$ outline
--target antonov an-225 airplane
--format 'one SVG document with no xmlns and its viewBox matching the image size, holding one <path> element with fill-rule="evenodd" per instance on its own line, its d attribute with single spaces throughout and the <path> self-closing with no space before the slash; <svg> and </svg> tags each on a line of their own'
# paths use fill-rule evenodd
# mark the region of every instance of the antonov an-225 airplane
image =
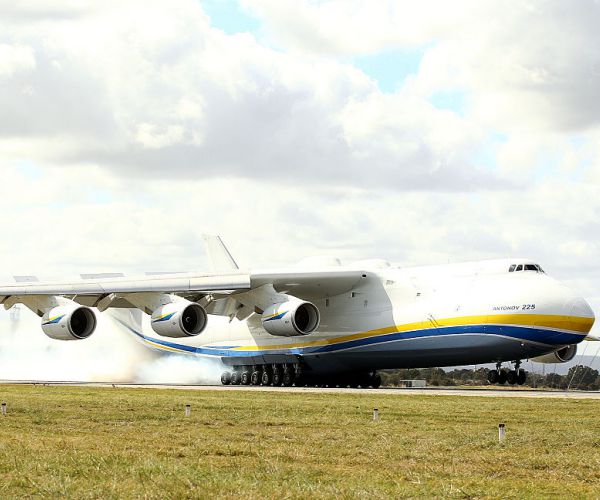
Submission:
<svg viewBox="0 0 600 500">
<path fill-rule="evenodd" d="M 121 276 L 92 275 L 70 282 L 41 282 L 32 277 L 19 277 L 16 284 L 0 284 L 0 302 L 7 309 L 20 302 L 40 317 L 44 334 L 58 340 L 87 339 L 96 329 L 96 311 L 121 310 L 115 316 L 126 329 L 150 347 L 165 352 L 221 359 L 226 368 L 221 377 L 222 384 L 305 385 L 303 384 L 378 387 L 382 381 L 376 370 L 395 368 L 466 365 L 494 362 L 498 368 L 489 372 L 489 383 L 524 384 L 527 374 L 519 367 L 524 359 L 557 364 L 571 360 L 594 324 L 594 314 L 587 302 L 563 284 L 545 274 L 539 265 L 525 258 L 420 267 L 394 267 L 382 260 L 368 260 L 343 267 L 337 258 L 309 258 L 293 268 L 245 272 L 240 270 L 219 237 L 204 237 L 215 272 L 202 274 L 182 273 L 148 275 L 134 279 Z M 143 329 L 139 311 L 146 313 L 151 328 Z M 504 362 L 515 364 L 512 370 L 501 369 Z M 212 316 L 225 316 L 230 322 L 208 317 Z"/>
</svg>

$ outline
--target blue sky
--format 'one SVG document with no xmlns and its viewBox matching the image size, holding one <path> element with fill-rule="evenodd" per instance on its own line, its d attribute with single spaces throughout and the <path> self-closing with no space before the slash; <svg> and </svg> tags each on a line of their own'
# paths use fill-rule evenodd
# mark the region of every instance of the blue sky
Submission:
<svg viewBox="0 0 600 500">
<path fill-rule="evenodd" d="M 232 34 L 244 32 L 249 32 L 257 35 L 260 25 L 260 21 L 246 12 L 236 0 L 201 0 L 202 9 L 207 13 L 211 20 L 211 24 L 228 34 Z"/>
<path fill-rule="evenodd" d="M 419 65 L 427 47 L 422 47 L 411 49 L 392 49 L 370 54 L 344 58 L 340 58 L 359 69 L 376 81 L 380 90 L 385 93 L 392 93 L 397 91 L 402 85 L 407 77 L 418 73 Z M 212 25 L 228 34 L 243 33 L 250 33 L 260 39 L 261 21 L 245 9 L 235 0 L 204 0 L 200 2 L 204 10 L 210 18 Z M 457 90 L 452 90 L 445 92 L 439 92 L 429 98 L 431 103 L 437 107 L 462 113 L 465 106 L 465 93 Z"/>
</svg>

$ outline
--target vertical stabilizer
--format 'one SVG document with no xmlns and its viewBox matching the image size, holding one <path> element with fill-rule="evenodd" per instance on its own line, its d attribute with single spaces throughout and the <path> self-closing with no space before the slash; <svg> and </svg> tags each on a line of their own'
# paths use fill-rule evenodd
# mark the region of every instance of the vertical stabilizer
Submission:
<svg viewBox="0 0 600 500">
<path fill-rule="evenodd" d="M 203 235 L 203 240 L 212 271 L 215 272 L 234 271 L 239 269 L 239 267 L 233 258 L 221 239 L 218 235 Z"/>
</svg>

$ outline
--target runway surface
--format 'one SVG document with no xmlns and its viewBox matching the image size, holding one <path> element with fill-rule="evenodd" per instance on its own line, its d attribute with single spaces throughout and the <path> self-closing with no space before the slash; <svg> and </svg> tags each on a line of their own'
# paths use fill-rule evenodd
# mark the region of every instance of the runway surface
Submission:
<svg viewBox="0 0 600 500">
<path fill-rule="evenodd" d="M 90 387 L 97 387 L 159 389 L 191 390 L 200 391 L 252 391 L 298 393 L 337 393 L 371 395 L 411 395 L 491 397 L 543 398 L 600 399 L 600 391 L 563 391 L 504 388 L 493 389 L 489 388 L 395 388 L 365 389 L 339 388 L 289 387 L 245 386 L 199 385 L 142 384 L 131 384 L 104 382 L 88 382 L 26 381 L 22 380 L 16 381 L 2 380 L 0 384 L 7 385 L 13 384 L 28 385 Z"/>
</svg>

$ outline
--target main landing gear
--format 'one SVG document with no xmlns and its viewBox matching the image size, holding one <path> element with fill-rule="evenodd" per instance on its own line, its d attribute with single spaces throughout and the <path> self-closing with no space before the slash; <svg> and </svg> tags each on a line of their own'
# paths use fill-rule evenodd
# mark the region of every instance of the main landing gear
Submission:
<svg viewBox="0 0 600 500">
<path fill-rule="evenodd" d="M 300 365 L 294 364 L 275 364 L 271 365 L 235 366 L 232 371 L 226 371 L 221 374 L 221 383 L 224 385 L 252 385 L 256 386 L 261 385 L 268 386 L 272 385 L 289 387 L 299 380 L 301 373 L 301 369 Z"/>
<path fill-rule="evenodd" d="M 495 370 L 490 370 L 488 373 L 487 379 L 490 384 L 495 385 L 493 384 L 503 385 L 507 383 L 511 385 L 522 385 L 526 382 L 527 372 L 520 368 L 521 362 L 520 360 L 514 362 L 515 366 L 513 370 L 506 370 L 501 368 L 501 362 L 497 363 Z"/>
<path fill-rule="evenodd" d="M 268 365 L 234 366 L 232 370 L 223 372 L 221 376 L 221 384 L 226 385 L 245 385 L 280 386 L 287 387 L 294 386 L 337 387 L 347 387 L 378 388 L 381 384 L 381 376 L 375 372 L 368 372 L 360 374 L 350 374 L 346 376 L 331 377 L 327 378 L 310 376 L 305 375 L 300 364 L 272 364 Z"/>
</svg>

